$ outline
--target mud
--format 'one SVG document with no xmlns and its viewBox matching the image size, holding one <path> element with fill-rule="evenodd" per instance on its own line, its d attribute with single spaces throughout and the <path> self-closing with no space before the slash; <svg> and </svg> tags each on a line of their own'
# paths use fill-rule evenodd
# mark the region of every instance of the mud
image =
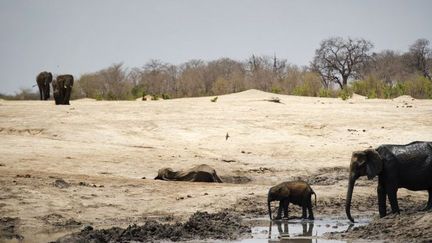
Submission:
<svg viewBox="0 0 432 243">
<path fill-rule="evenodd" d="M 23 236 L 18 233 L 18 229 L 20 221 L 20 218 L 3 217 L 1 218 L 0 219 L 0 240 L 5 239 L 15 239 L 19 240 L 23 239 Z"/>
<path fill-rule="evenodd" d="M 206 212 L 196 212 L 184 223 L 164 224 L 160 223 L 155 220 L 148 220 L 141 226 L 135 225 L 131 225 L 126 228 L 115 227 L 108 229 L 95 230 L 89 226 L 84 228 L 81 232 L 73 234 L 61 238 L 55 241 L 59 243 L 80 242 L 127 242 L 131 241 L 146 242 L 150 242 L 164 240 L 177 241 L 211 239 L 215 239 L 234 240 L 243 236 L 249 236 L 251 231 L 249 227 L 243 224 L 241 218 L 237 215 L 225 212 L 210 214 Z"/>
<path fill-rule="evenodd" d="M 328 234 L 328 237 L 334 239 L 353 239 L 380 240 L 384 239 L 389 242 L 397 241 L 402 242 L 432 242 L 432 212 L 408 211 L 410 212 L 401 213 L 400 215 L 394 214 L 389 215 L 383 218 L 375 218 L 372 222 L 367 225 L 351 228 L 342 233 L 336 232 Z"/>
<path fill-rule="evenodd" d="M 240 184 L 244 184 L 248 183 L 252 181 L 252 179 L 246 176 L 220 176 L 221 180 L 225 183 Z"/>
<path fill-rule="evenodd" d="M 52 184 L 56 187 L 61 188 L 61 189 L 70 187 L 70 183 L 69 183 L 62 179 L 58 179 Z"/>
<path fill-rule="evenodd" d="M 70 228 L 79 227 L 83 224 L 82 223 L 72 218 L 66 218 L 63 216 L 62 215 L 53 213 L 39 218 L 40 219 L 46 224 L 49 225 L 57 227 L 61 227 Z"/>
</svg>

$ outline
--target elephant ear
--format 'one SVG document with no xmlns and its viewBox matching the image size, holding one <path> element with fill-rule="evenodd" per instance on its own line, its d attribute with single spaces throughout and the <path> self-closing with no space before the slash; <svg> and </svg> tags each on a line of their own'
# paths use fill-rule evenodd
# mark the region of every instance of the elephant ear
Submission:
<svg viewBox="0 0 432 243">
<path fill-rule="evenodd" d="M 367 176 L 369 180 L 373 179 L 376 175 L 381 173 L 383 167 L 383 163 L 381 158 L 377 151 L 374 149 L 366 149 L 365 152 L 367 156 L 366 170 Z"/>
</svg>

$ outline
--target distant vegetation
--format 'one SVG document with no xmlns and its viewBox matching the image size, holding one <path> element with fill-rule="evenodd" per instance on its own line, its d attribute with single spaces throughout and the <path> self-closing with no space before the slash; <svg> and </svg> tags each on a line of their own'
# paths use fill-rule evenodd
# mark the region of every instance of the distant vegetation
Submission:
<svg viewBox="0 0 432 243">
<path fill-rule="evenodd" d="M 252 88 L 274 93 L 307 96 L 349 98 L 353 92 L 371 98 L 391 98 L 403 95 L 410 95 L 416 98 L 432 98 L 432 84 L 431 77 L 432 55 L 429 41 L 425 39 L 420 39 L 414 42 L 406 53 L 387 50 L 378 53 L 372 52 L 373 44 L 369 41 L 362 39 L 345 39 L 337 37 L 323 40 L 320 44 L 310 65 L 301 67 L 290 64 L 285 59 L 274 56 L 257 56 L 253 55 L 246 60 L 240 61 L 224 58 L 211 61 L 194 60 L 178 65 L 174 65 L 157 60 L 151 60 L 141 67 L 129 69 L 119 63 L 93 73 L 84 74 L 75 83 L 72 94 L 73 98 L 93 98 L 99 100 L 130 100 L 150 95 L 156 99 L 160 97 L 164 99 L 184 97 L 209 96 L 214 96 L 246 90 Z M 0 97 L 6 99 L 28 99 L 37 98 L 27 90 L 23 90 L 15 96 L 4 96 Z"/>
</svg>

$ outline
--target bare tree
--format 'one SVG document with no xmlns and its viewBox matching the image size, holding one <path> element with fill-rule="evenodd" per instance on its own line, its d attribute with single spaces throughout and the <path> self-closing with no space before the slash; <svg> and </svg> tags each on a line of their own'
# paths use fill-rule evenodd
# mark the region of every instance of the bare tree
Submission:
<svg viewBox="0 0 432 243">
<path fill-rule="evenodd" d="M 347 85 L 349 78 L 358 78 L 363 65 L 369 60 L 370 56 L 369 51 L 373 48 L 373 44 L 369 41 L 362 39 L 353 39 L 349 38 L 346 40 L 340 37 L 334 37 L 322 41 L 319 48 L 315 51 L 315 56 L 311 66 L 314 71 L 318 72 L 323 80 L 323 84 L 328 86 L 329 82 L 334 82 L 338 84 L 341 89 L 344 89 Z"/>
<path fill-rule="evenodd" d="M 421 72 L 423 76 L 431 80 L 431 76 L 430 71 L 431 65 L 432 51 L 428 44 L 430 44 L 429 40 L 425 39 L 419 39 L 415 41 L 415 43 L 411 45 L 409 49 L 409 53 L 411 58 L 411 63 L 416 70 Z"/>
<path fill-rule="evenodd" d="M 372 58 L 371 60 L 362 72 L 363 73 L 370 76 L 371 75 L 383 81 L 389 85 L 393 85 L 399 81 L 407 79 L 412 75 L 412 71 L 405 65 L 404 60 L 404 56 L 392 50 L 384 50 L 380 52 L 372 54 Z"/>
</svg>

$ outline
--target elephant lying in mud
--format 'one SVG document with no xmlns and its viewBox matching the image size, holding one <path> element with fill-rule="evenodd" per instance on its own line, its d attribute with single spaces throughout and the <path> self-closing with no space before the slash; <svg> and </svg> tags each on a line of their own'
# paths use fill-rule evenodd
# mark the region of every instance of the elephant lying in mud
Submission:
<svg viewBox="0 0 432 243">
<path fill-rule="evenodd" d="M 284 218 L 288 218 L 288 208 L 290 202 L 294 204 L 302 207 L 302 218 L 304 219 L 308 218 L 313 220 L 314 218 L 312 207 L 312 199 L 311 201 L 312 194 L 315 195 L 315 206 L 316 204 L 316 195 L 312 188 L 311 188 L 309 184 L 303 181 L 291 181 L 289 182 L 283 182 L 277 185 L 270 188 L 268 194 L 268 208 L 270 220 L 272 219 L 271 206 L 271 201 L 279 201 L 278 213 L 275 219 L 281 219 L 281 213 L 283 208 L 284 214 Z M 307 210 L 310 216 L 307 218 Z"/>
<path fill-rule="evenodd" d="M 194 167 L 188 170 L 174 171 L 170 168 L 163 168 L 158 171 L 158 175 L 154 178 L 157 180 L 178 181 L 201 182 L 215 182 L 222 183 L 222 181 L 216 173 L 215 169 L 205 164 L 203 164 Z"/>
<path fill-rule="evenodd" d="M 386 216 L 386 195 L 390 202 L 392 213 L 399 213 L 399 208 L 397 198 L 397 194 L 398 188 L 404 188 L 415 191 L 422 190 L 427 190 L 429 198 L 426 206 L 424 210 L 432 210 L 432 142 L 414 142 L 404 145 L 382 145 L 375 149 L 369 149 L 353 152 L 350 165 L 349 182 L 346 200 L 346 214 L 350 221 L 354 222 L 350 212 L 351 202 L 355 181 L 361 176 L 367 175 L 369 180 L 378 175 L 378 185 L 377 189 L 379 210 L 380 217 Z"/>
</svg>

